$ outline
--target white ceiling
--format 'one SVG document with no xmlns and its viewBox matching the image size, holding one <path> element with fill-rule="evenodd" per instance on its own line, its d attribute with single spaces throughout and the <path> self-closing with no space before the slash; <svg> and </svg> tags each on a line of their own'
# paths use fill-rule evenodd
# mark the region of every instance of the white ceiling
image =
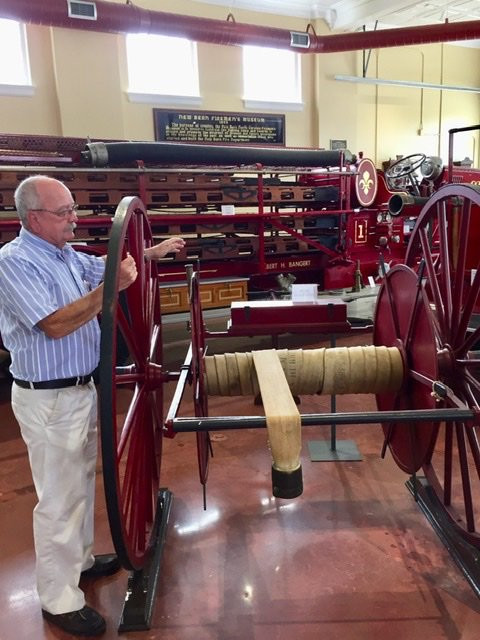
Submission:
<svg viewBox="0 0 480 640">
<path fill-rule="evenodd" d="M 371 28 L 377 20 L 379 28 L 413 26 L 442 23 L 447 19 L 451 22 L 458 21 L 480 20 L 480 0 L 432 0 L 421 2 L 413 2 L 408 0 L 245 0 L 195 0 L 199 2 L 223 6 L 230 12 L 234 13 L 236 8 L 308 19 L 324 19 L 330 28 L 339 31 L 354 31 L 365 26 Z"/>
</svg>

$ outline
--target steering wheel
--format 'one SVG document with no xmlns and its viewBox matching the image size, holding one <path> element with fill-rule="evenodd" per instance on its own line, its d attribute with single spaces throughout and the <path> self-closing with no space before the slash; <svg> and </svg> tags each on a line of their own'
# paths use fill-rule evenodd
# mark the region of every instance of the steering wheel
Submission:
<svg viewBox="0 0 480 640">
<path fill-rule="evenodd" d="M 419 181 L 415 173 L 426 160 L 426 154 L 412 154 L 401 158 L 392 164 L 385 172 L 385 177 L 388 188 L 395 190 L 399 185 L 394 182 L 400 178 L 406 177 L 414 194 L 418 196 L 420 195 Z"/>
<path fill-rule="evenodd" d="M 386 178 L 391 180 L 407 176 L 413 174 L 423 163 L 426 159 L 426 155 L 422 153 L 423 154 L 412 154 L 401 158 L 392 164 L 385 172 Z"/>
</svg>

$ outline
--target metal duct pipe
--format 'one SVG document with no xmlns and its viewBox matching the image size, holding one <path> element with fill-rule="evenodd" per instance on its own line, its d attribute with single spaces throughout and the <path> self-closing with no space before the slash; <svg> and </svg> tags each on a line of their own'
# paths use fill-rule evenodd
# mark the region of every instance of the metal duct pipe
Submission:
<svg viewBox="0 0 480 640">
<path fill-rule="evenodd" d="M 43 3 L 36 0 L 0 0 L 0 17 L 13 19 L 27 23 L 84 30 L 117 33 L 148 33 L 184 37 L 194 41 L 226 45 L 255 45 L 294 50 L 301 53 L 326 53 L 402 46 L 474 39 L 480 37 L 480 21 L 471 21 L 353 33 L 319 36 L 310 33 L 182 15 L 143 9 L 132 4 L 122 4 L 98 0 L 75 2 L 68 0 L 49 0 Z M 79 12 L 81 17 L 68 16 L 72 9 Z M 90 11 L 93 17 L 85 17 Z"/>
</svg>

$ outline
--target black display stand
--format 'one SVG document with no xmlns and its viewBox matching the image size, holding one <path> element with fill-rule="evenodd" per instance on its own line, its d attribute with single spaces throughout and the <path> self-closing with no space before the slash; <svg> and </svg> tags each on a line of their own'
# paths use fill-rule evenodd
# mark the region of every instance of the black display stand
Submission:
<svg viewBox="0 0 480 640">
<path fill-rule="evenodd" d="M 478 597 L 480 597 L 480 551 L 460 536 L 445 512 L 444 508 L 432 488 L 424 477 L 412 476 L 405 484 L 414 497 L 441 540 L 473 589 Z"/>
<path fill-rule="evenodd" d="M 155 520 L 152 535 L 152 555 L 142 570 L 132 572 L 129 577 L 125 601 L 118 629 L 120 631 L 149 630 L 154 607 L 154 603 L 166 533 L 173 498 L 173 494 L 166 489 L 161 489 L 158 494 Z"/>
</svg>

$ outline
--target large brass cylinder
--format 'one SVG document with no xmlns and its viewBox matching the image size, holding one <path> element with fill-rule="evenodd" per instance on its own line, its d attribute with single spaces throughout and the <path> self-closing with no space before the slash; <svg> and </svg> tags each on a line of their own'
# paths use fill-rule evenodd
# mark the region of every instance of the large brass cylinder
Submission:
<svg viewBox="0 0 480 640">
<path fill-rule="evenodd" d="M 396 216 L 403 212 L 406 213 L 405 208 L 407 208 L 408 213 L 412 215 L 417 215 L 429 198 L 416 196 L 404 192 L 400 192 L 392 195 L 389 200 L 388 205 L 389 212 L 392 216 Z"/>
</svg>

